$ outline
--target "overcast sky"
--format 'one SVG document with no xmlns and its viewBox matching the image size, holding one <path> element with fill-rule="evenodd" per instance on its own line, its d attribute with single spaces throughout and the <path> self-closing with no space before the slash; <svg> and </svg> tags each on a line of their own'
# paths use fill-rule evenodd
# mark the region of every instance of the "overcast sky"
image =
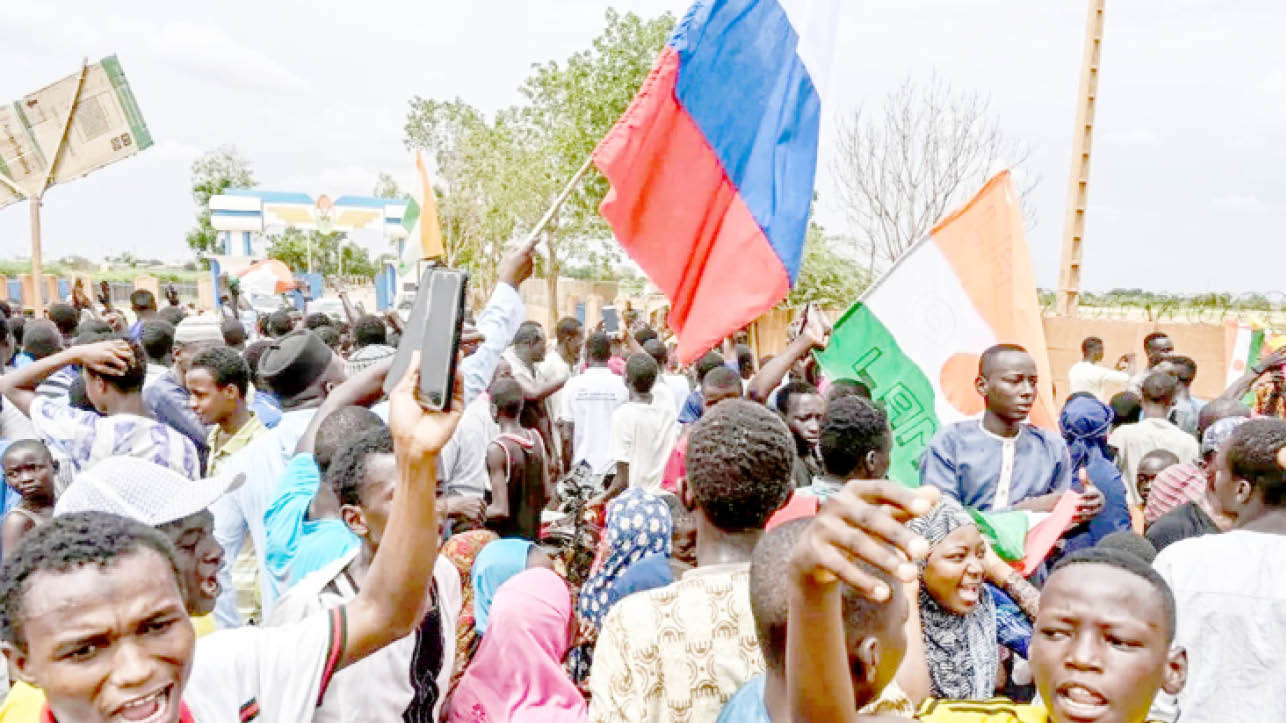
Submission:
<svg viewBox="0 0 1286 723">
<path fill-rule="evenodd" d="M 406 102 L 413 95 L 463 99 L 489 112 L 518 101 L 517 87 L 535 62 L 563 58 L 586 45 L 602 26 L 605 3 L 591 0 L 471 0 L 467 2 L 250 2 L 190 3 L 9 0 L 0 4 L 0 102 L 7 102 L 74 71 L 81 59 L 117 53 L 157 144 L 145 153 L 48 192 L 43 217 L 46 258 L 77 253 L 95 258 L 125 250 L 169 260 L 188 257 L 183 238 L 193 219 L 188 167 L 201 150 L 232 143 L 251 161 L 262 188 L 331 194 L 369 193 L 381 169 L 409 182 L 409 162 L 401 144 Z M 1286 5 L 1278 0 L 1118 0 L 1109 2 L 1084 259 L 1085 288 L 1139 287 L 1177 291 L 1286 291 L 1281 279 L 1286 156 Z M 1043 180 L 1034 198 L 1038 222 L 1029 236 L 1039 284 L 1056 285 L 1086 8 L 1084 0 L 846 0 L 818 172 L 822 223 L 843 233 L 841 216 L 827 204 L 830 130 L 835 115 L 863 102 L 877 102 L 904 78 L 926 79 L 935 72 L 957 89 L 985 92 L 1004 130 L 1032 145 L 1031 167 Z M 29 254 L 27 208 L 16 205 L 0 210 L 0 249 L 5 257 Z M 685 10 L 685 0 L 623 0 L 610 5 L 648 15 Z"/>
</svg>

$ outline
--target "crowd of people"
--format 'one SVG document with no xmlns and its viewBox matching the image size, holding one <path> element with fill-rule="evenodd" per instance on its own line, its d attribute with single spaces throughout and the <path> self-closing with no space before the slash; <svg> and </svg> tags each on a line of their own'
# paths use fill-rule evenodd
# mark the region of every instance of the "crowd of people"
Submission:
<svg viewBox="0 0 1286 723">
<path fill-rule="evenodd" d="M 986 411 L 936 430 L 913 480 L 886 480 L 896 440 L 883 402 L 859 379 L 825 378 L 813 356 L 830 342 L 825 319 L 806 313 L 777 356 L 756 359 L 740 333 L 684 368 L 667 333 L 628 316 L 615 334 L 565 317 L 549 330 L 528 318 L 517 287 L 532 273 L 531 250 L 507 253 L 484 306 L 466 318 L 452 410 L 429 412 L 416 399 L 418 365 L 389 380 L 402 331 L 399 317 L 346 309 L 345 319 L 281 310 L 252 319 L 218 310 L 199 313 L 138 290 L 128 311 L 78 296 L 36 320 L 0 304 L 0 466 L 5 482 L 0 540 L 0 637 L 9 676 L 0 722 L 180 721 L 759 722 L 910 719 L 956 723 L 1271 721 L 1286 698 L 1286 408 L 1286 350 L 1267 353 L 1213 401 L 1192 395 L 1196 364 L 1159 331 L 1144 340 L 1145 368 L 1128 356 L 1105 368 L 1103 341 L 1090 337 L 1069 374 L 1056 430 L 1028 423 L 1040 383 L 1034 358 L 1022 347 L 1003 343 L 981 351 L 976 386 Z M 1046 559 L 1027 571 L 1005 558 L 985 515 L 1020 510 L 1042 520 L 1072 496 L 1075 512 Z"/>
</svg>

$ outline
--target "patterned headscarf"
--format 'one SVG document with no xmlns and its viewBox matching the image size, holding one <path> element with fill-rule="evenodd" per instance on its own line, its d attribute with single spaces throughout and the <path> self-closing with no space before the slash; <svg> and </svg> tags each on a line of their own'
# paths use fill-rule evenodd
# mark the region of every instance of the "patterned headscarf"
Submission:
<svg viewBox="0 0 1286 723">
<path fill-rule="evenodd" d="M 1249 417 L 1225 417 L 1214 422 L 1205 430 L 1202 436 L 1200 448 L 1202 455 L 1218 451 L 1228 439 L 1234 430 L 1243 423 L 1249 421 Z"/>
<path fill-rule="evenodd" d="M 932 596 L 922 581 L 919 593 L 921 626 L 933 698 L 986 700 L 994 695 L 996 670 L 999 662 L 994 602 L 985 586 L 980 592 L 979 601 L 967 615 L 960 616 L 941 606 Z M 926 538 L 934 548 L 959 527 L 977 524 L 967 511 L 955 500 L 944 496 L 929 513 L 906 523 L 910 530 Z"/>
<path fill-rule="evenodd" d="M 587 579 L 580 592 L 578 607 L 581 617 L 600 629 L 609 608 L 609 593 L 616 579 L 632 564 L 649 555 L 662 554 L 668 558 L 671 552 L 672 534 L 672 522 L 668 506 L 661 499 L 638 488 L 633 488 L 623 493 L 609 504 L 606 517 L 605 554 L 601 564 Z"/>
</svg>

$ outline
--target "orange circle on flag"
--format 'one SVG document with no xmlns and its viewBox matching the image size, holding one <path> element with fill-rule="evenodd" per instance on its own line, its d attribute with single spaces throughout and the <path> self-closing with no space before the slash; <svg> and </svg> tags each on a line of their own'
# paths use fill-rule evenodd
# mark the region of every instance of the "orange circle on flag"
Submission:
<svg viewBox="0 0 1286 723">
<path fill-rule="evenodd" d="M 957 353 L 950 356 L 942 366 L 939 375 L 939 386 L 948 403 L 955 409 L 965 416 L 973 416 L 981 413 L 985 408 L 985 401 L 978 393 L 974 384 L 977 374 L 980 358 L 978 354 Z"/>
</svg>

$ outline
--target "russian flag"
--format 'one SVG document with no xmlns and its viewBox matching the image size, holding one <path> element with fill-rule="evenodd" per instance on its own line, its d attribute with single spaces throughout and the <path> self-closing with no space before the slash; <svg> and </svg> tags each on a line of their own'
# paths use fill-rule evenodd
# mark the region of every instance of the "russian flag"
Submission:
<svg viewBox="0 0 1286 723">
<path fill-rule="evenodd" d="M 593 160 L 612 186 L 599 208 L 621 244 L 672 302 L 669 324 L 678 334 L 680 359 L 689 362 L 784 299 L 798 275 L 814 184 L 822 103 L 832 58 L 840 0 L 698 0 L 683 18 L 629 108 L 594 150 Z"/>
</svg>

